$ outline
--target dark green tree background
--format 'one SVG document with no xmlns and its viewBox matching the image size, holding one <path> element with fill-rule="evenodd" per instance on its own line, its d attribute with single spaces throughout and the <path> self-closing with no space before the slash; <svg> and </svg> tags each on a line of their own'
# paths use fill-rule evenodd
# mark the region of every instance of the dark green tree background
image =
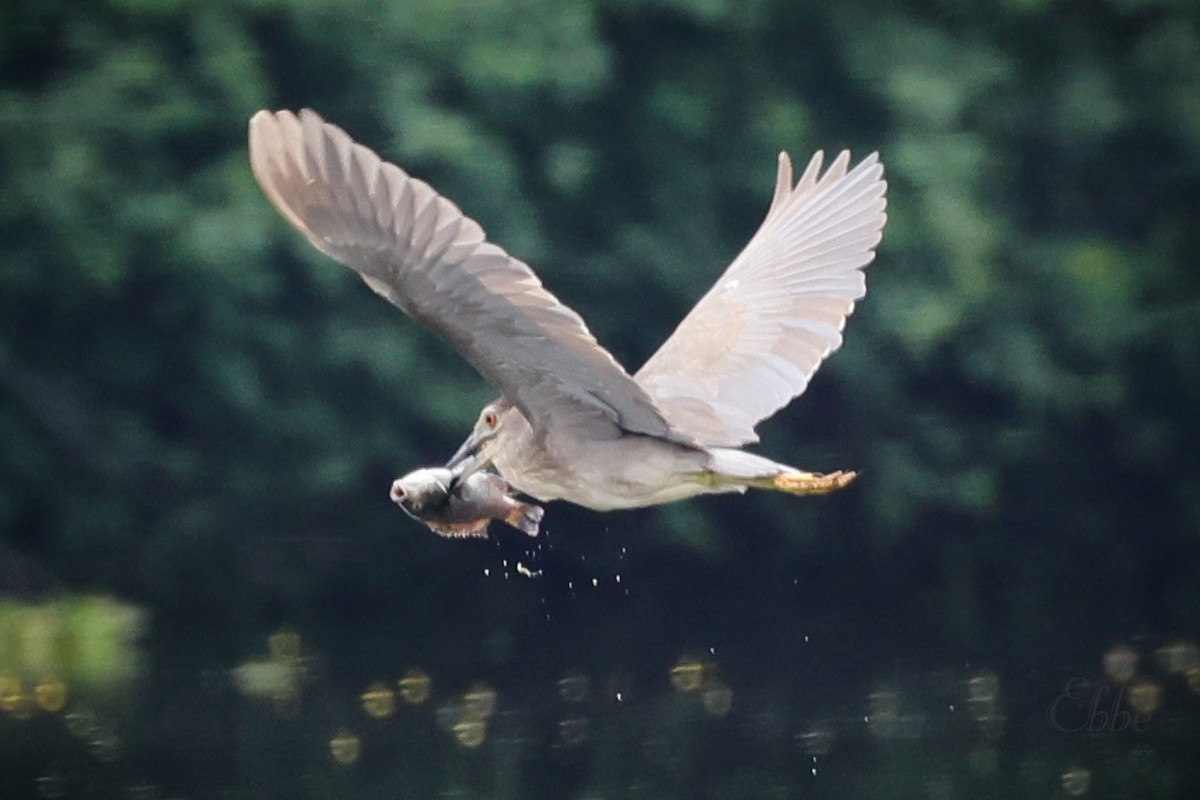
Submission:
<svg viewBox="0 0 1200 800">
<path fill-rule="evenodd" d="M 246 121 L 259 107 L 311 107 L 455 200 L 589 321 L 600 340 L 633 368 L 649 355 L 746 240 L 766 209 L 777 151 L 880 150 L 890 182 L 888 228 L 845 345 L 804 397 L 763 428 L 765 452 L 809 469 L 860 468 L 859 484 L 829 499 L 716 498 L 646 512 L 600 515 L 552 506 L 546 527 L 567 548 L 616 538 L 684 574 L 793 569 L 823 597 L 886 597 L 898 620 L 920 618 L 924 645 L 1027 653 L 1149 629 L 1163 633 L 1200 630 L 1200 81 L 1200 12 L 1187 0 L 829 3 L 703 0 L 234 2 L 49 0 L 0 6 L 0 534 L 6 551 L 41 566 L 45 586 L 116 591 L 164 612 L 203 609 L 214 625 L 281 615 L 344 583 L 423 609 L 454 602 L 455 577 L 496 562 L 497 550 L 440 542 L 403 518 L 385 497 L 392 476 L 449 454 L 490 392 L 453 353 L 298 238 L 263 200 L 247 168 Z"/>
</svg>

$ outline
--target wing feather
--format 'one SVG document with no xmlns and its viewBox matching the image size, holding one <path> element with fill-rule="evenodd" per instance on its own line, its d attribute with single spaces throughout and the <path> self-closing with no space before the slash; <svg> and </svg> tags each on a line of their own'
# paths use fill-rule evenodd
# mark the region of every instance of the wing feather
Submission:
<svg viewBox="0 0 1200 800">
<path fill-rule="evenodd" d="M 844 150 L 822 175 L 823 153 L 816 152 L 793 187 L 791 159 L 781 153 L 773 201 L 762 224 L 743 251 L 635 377 L 674 426 L 709 446 L 737 446 L 757 441 L 754 427 L 803 392 L 822 361 L 841 345 L 844 322 L 866 290 L 864 269 L 872 260 L 886 220 L 886 184 L 877 154 L 871 155 L 849 172 L 850 154 Z"/>
<path fill-rule="evenodd" d="M 598 416 L 627 431 L 687 442 L 691 439 L 672 430 L 652 399 L 596 341 L 580 317 L 547 292 L 529 267 L 486 241 L 481 227 L 426 184 L 386 161 L 307 109 L 299 113 L 259 111 L 249 123 L 250 158 L 254 175 L 270 201 L 316 248 L 354 270 L 375 291 L 444 338 L 501 394 L 514 402 L 537 432 L 550 424 L 570 424 L 571 417 L 593 423 Z"/>
</svg>

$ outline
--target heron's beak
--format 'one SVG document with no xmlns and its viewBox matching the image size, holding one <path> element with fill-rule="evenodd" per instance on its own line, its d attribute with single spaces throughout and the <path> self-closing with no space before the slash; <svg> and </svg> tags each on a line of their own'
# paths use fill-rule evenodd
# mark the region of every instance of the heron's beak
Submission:
<svg viewBox="0 0 1200 800">
<path fill-rule="evenodd" d="M 485 445 L 489 437 L 481 437 L 473 432 L 444 466 L 454 474 L 454 482 L 456 483 L 488 465 L 491 460 Z"/>
</svg>

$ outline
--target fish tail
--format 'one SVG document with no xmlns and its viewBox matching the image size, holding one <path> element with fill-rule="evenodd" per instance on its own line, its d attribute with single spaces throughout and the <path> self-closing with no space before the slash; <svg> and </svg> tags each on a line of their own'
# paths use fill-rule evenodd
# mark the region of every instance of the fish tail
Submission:
<svg viewBox="0 0 1200 800">
<path fill-rule="evenodd" d="M 537 536 L 539 532 L 539 526 L 544 514 L 544 509 L 537 505 L 515 501 L 505 519 L 508 524 L 530 536 Z"/>
</svg>

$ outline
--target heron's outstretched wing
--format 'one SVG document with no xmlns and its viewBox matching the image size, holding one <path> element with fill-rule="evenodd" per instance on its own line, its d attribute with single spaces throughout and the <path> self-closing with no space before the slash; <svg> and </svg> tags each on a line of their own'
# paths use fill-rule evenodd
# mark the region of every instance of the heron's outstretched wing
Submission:
<svg viewBox="0 0 1200 800">
<path fill-rule="evenodd" d="M 444 338 L 499 392 L 518 406 L 536 431 L 552 420 L 569 425 L 571 414 L 594 421 L 598 412 L 626 431 L 685 440 L 671 429 L 648 395 L 596 341 L 579 316 L 546 291 L 529 267 L 486 241 L 481 227 L 428 185 L 386 162 L 310 110 L 299 113 L 259 111 L 249 122 L 249 144 L 252 169 L 263 191 L 285 218 L 323 252 L 356 271 L 371 288 Z"/>
<path fill-rule="evenodd" d="M 883 167 L 874 153 L 847 174 L 850 154 L 843 151 L 821 176 L 823 153 L 816 153 L 793 188 L 791 161 L 781 152 L 774 198 L 765 220 L 747 246 L 635 377 L 675 427 L 708 446 L 735 446 L 758 441 L 753 427 L 803 392 L 822 360 L 841 345 L 844 322 L 866 290 L 862 268 L 872 261 L 886 218 Z"/>
</svg>

